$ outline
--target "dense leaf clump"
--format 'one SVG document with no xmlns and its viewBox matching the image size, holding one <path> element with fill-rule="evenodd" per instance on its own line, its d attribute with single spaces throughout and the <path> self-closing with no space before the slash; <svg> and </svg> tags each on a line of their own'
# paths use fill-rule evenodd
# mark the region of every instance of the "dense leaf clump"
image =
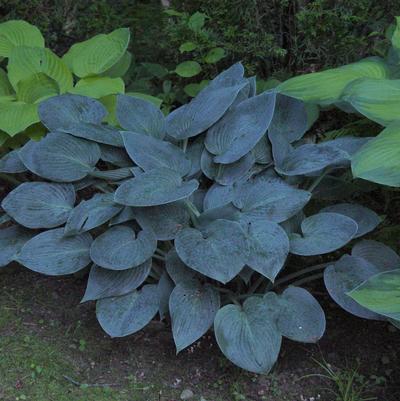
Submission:
<svg viewBox="0 0 400 401">
<path fill-rule="evenodd" d="M 40 103 L 39 116 L 51 133 L 38 142 L 30 141 L 21 150 L 12 152 L 0 161 L 1 172 L 33 172 L 36 181 L 21 184 L 4 198 L 2 207 L 10 220 L 19 223 L 0 230 L 0 265 L 16 261 L 30 269 L 47 275 L 61 275 L 74 273 L 91 265 L 84 301 L 97 300 L 96 314 L 102 328 L 113 337 L 125 336 L 140 330 L 159 313 L 162 319 L 170 317 L 177 352 L 196 341 L 212 327 L 221 350 L 236 365 L 253 372 L 268 372 L 278 358 L 282 337 L 301 342 L 316 342 L 325 332 L 325 315 L 316 299 L 306 290 L 293 285 L 279 292 L 286 280 L 281 275 L 290 254 L 304 256 L 321 255 L 341 248 L 353 239 L 374 229 L 379 222 L 378 216 L 370 210 L 354 204 L 339 204 L 317 213 L 315 206 L 305 215 L 303 210 L 316 194 L 324 194 L 323 177 L 334 178 L 349 166 L 352 154 L 369 139 L 348 138 L 313 144 L 302 138 L 315 119 L 316 109 L 307 107 L 300 101 L 269 90 L 256 96 L 254 80 L 245 78 L 242 64 L 236 64 L 217 77 L 190 102 L 165 117 L 153 104 L 138 98 L 119 96 L 116 111 L 119 126 L 104 125 L 106 110 L 98 101 L 77 95 L 61 95 Z M 343 264 L 342 259 L 333 267 L 329 267 L 325 277 L 329 291 L 339 303 L 352 303 L 339 279 Z M 356 255 L 343 257 L 363 266 L 367 275 L 374 270 L 373 263 Z M 362 241 L 353 252 L 364 247 Z"/>
</svg>

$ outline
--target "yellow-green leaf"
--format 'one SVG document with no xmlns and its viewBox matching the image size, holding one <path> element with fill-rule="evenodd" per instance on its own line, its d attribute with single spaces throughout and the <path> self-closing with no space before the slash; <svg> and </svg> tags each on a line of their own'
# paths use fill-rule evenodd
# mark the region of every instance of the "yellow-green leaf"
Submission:
<svg viewBox="0 0 400 401">
<path fill-rule="evenodd" d="M 384 126 L 386 126 L 396 120 L 400 120 L 400 80 L 378 79 L 373 79 L 365 78 L 354 81 L 345 88 L 342 98 L 353 106 L 356 110 L 370 119 Z"/>
<path fill-rule="evenodd" d="M 162 103 L 162 99 L 147 94 L 136 92 L 127 92 L 129 93 L 125 93 L 130 96 L 135 97 L 152 102 L 154 104 L 158 107 L 160 107 Z"/>
<path fill-rule="evenodd" d="M 32 47 L 27 47 L 21 46 L 13 49 L 10 56 L 8 66 L 8 76 L 13 87 L 17 89 L 18 82 L 28 78 L 34 74 L 42 73 L 48 76 L 57 82 L 60 89 L 60 93 L 64 93 L 71 89 L 73 85 L 72 75 L 68 68 L 61 58 L 56 55 L 50 50 L 46 48 Z"/>
<path fill-rule="evenodd" d="M 224 49 L 220 47 L 216 47 L 218 48 L 214 48 L 209 51 L 204 60 L 206 63 L 211 64 L 217 63 L 219 61 L 223 58 L 224 58 L 226 54 Z"/>
<path fill-rule="evenodd" d="M 176 67 L 175 71 L 179 76 L 187 78 L 192 77 L 200 73 L 202 69 L 199 63 L 195 61 L 186 61 L 181 63 Z"/>
<path fill-rule="evenodd" d="M 69 93 L 77 94 L 79 95 L 91 97 L 97 99 L 110 95 L 115 94 L 120 94 L 124 93 L 125 89 L 124 81 L 120 78 L 100 77 L 88 77 L 80 80 L 76 83 L 75 87 L 70 90 Z"/>
<path fill-rule="evenodd" d="M 180 52 L 182 53 L 186 52 L 190 52 L 196 49 L 197 48 L 197 44 L 193 42 L 186 42 L 182 44 L 181 44 L 179 48 Z"/>
<path fill-rule="evenodd" d="M 13 90 L 6 73 L 3 69 L 0 68 L 0 96 L 8 96 L 13 94 Z"/>
<path fill-rule="evenodd" d="M 11 20 L 0 24 L 0 56 L 9 57 L 13 48 L 19 46 L 44 47 L 44 39 L 38 28 L 22 20 Z"/>
<path fill-rule="evenodd" d="M 29 104 L 21 102 L 2 102 L 0 105 L 0 129 L 8 134 L 8 135 L 13 136 L 17 134 L 33 124 L 40 121 L 37 111 L 37 104 Z"/>
<path fill-rule="evenodd" d="M 396 24 L 391 39 L 392 46 L 393 48 L 396 52 L 400 52 L 400 18 L 398 15 L 396 18 L 395 16 Z"/>
<path fill-rule="evenodd" d="M 132 61 L 132 54 L 128 51 L 126 51 L 119 61 L 110 68 L 100 75 L 105 76 L 113 78 L 123 77 L 127 72 L 128 71 Z"/>
<path fill-rule="evenodd" d="M 108 34 L 103 34 L 97 35 L 90 39 L 73 45 L 63 57 L 63 59 L 75 75 L 81 78 L 101 74 L 113 67 L 124 55 L 127 49 L 130 37 L 130 32 L 128 28 L 120 28 Z"/>
<path fill-rule="evenodd" d="M 29 103 L 37 103 L 45 99 L 59 94 L 59 87 L 56 81 L 43 73 L 38 73 L 30 76 L 30 77 L 20 80 L 17 85 L 17 99 L 22 102 Z"/>
<path fill-rule="evenodd" d="M 280 84 L 276 89 L 281 93 L 308 102 L 317 103 L 323 105 L 329 105 L 337 102 L 340 98 L 345 87 L 351 82 L 359 78 L 369 78 L 384 79 L 389 76 L 388 68 L 383 60 L 379 58 L 367 58 L 358 62 L 320 72 L 312 73 L 292 78 Z"/>
<path fill-rule="evenodd" d="M 400 186 L 400 123 L 394 122 L 380 133 L 377 137 L 366 143 L 354 156 L 352 160 L 352 170 L 354 176 L 377 183 L 396 187 Z"/>
</svg>

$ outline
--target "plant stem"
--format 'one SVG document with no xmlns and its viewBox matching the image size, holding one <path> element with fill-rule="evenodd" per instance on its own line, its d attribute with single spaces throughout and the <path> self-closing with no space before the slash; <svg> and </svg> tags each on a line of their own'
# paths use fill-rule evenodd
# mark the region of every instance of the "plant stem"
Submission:
<svg viewBox="0 0 400 401">
<path fill-rule="evenodd" d="M 313 182 L 307 190 L 310 192 L 312 192 L 321 182 L 325 177 L 325 176 L 332 170 L 328 169 L 319 176 Z"/>
<path fill-rule="evenodd" d="M 157 248 L 156 251 L 157 252 L 162 256 L 165 257 L 166 256 L 166 252 L 165 252 L 159 248 Z"/>
<path fill-rule="evenodd" d="M 299 280 L 291 284 L 294 286 L 299 286 L 312 281 L 317 280 L 323 277 L 323 273 L 319 273 L 312 275 Z"/>
<path fill-rule="evenodd" d="M 260 275 L 260 276 L 253 284 L 250 288 L 248 293 L 251 294 L 253 294 L 264 281 L 266 278 L 262 275 Z"/>
<path fill-rule="evenodd" d="M 184 153 L 186 153 L 188 142 L 188 138 L 187 138 L 183 140 L 182 149 Z"/>
<path fill-rule="evenodd" d="M 326 263 L 325 264 L 313 265 L 315 266 L 308 267 L 301 270 L 288 275 L 280 279 L 275 282 L 272 288 L 274 288 L 287 282 L 298 277 L 303 275 L 307 273 L 313 272 L 324 268 L 328 266 L 330 264 Z"/>
<path fill-rule="evenodd" d="M 153 258 L 157 259 L 164 262 L 165 260 L 165 258 L 163 256 L 155 254 L 153 254 Z"/>
</svg>

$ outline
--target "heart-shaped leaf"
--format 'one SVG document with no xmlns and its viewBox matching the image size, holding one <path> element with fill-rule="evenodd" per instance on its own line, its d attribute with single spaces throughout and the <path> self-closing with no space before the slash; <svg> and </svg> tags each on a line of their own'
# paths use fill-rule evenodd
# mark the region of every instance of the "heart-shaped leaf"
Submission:
<svg viewBox="0 0 400 401">
<path fill-rule="evenodd" d="M 336 213 L 319 213 L 303 220 L 301 224 L 302 235 L 298 234 L 291 234 L 290 239 L 290 252 L 299 255 L 306 256 L 317 255 L 331 252 L 336 250 L 347 244 L 356 234 L 358 230 L 358 226 L 356 222 L 349 217 Z"/>
<path fill-rule="evenodd" d="M 190 282 L 195 281 L 197 282 L 199 277 L 198 273 L 187 266 L 182 261 L 179 257 L 175 249 L 171 249 L 167 254 L 165 263 L 167 272 L 174 282 L 176 284 L 182 283 L 188 281 Z"/>
<path fill-rule="evenodd" d="M 90 262 L 89 252 L 92 241 L 91 235 L 87 233 L 72 237 L 64 237 L 64 232 L 63 228 L 58 228 L 40 233 L 28 241 L 22 248 L 17 260 L 20 263 L 31 270 L 48 275 L 63 275 L 75 273 L 87 266 Z"/>
<path fill-rule="evenodd" d="M 1 204 L 2 208 L 16 221 L 23 226 L 30 228 L 53 228 L 62 224 L 67 220 L 75 202 L 75 192 L 74 187 L 70 184 L 54 184 L 42 182 L 27 182 L 20 185 L 8 194 L 3 200 Z"/>
<path fill-rule="evenodd" d="M 209 277 L 224 283 L 228 282 L 236 276 L 246 263 L 245 261 L 248 254 L 248 245 L 246 235 L 239 223 L 226 220 L 216 220 L 200 231 L 193 228 L 185 228 L 178 233 L 175 239 L 175 247 L 178 254 L 184 263 L 193 269 Z"/>
<path fill-rule="evenodd" d="M 375 266 L 380 268 L 381 271 L 392 270 L 400 267 L 400 257 L 393 249 L 382 243 L 376 241 L 370 240 L 363 240 L 354 245 L 351 252 L 352 256 L 363 258 Z"/>
<path fill-rule="evenodd" d="M 218 311 L 214 324 L 214 330 L 218 345 L 226 357 L 235 364 L 242 368 L 255 373 L 266 373 L 271 370 L 277 359 L 281 344 L 281 336 L 268 312 L 268 308 L 263 300 L 257 297 L 251 297 L 246 300 L 242 307 L 237 305 L 227 305 Z"/>
<path fill-rule="evenodd" d="M 157 241 L 154 235 L 151 231 L 141 231 L 137 236 L 134 230 L 130 227 L 118 225 L 112 227 L 95 239 L 91 247 L 90 252 L 91 259 L 99 266 L 109 269 L 116 270 L 123 270 L 132 268 L 140 265 L 150 258 L 153 254 L 157 246 Z"/>
</svg>

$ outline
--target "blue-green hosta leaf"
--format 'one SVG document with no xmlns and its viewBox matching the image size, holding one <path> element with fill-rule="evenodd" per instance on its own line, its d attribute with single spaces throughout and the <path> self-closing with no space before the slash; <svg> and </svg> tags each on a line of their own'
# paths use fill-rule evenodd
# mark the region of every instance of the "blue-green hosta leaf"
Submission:
<svg viewBox="0 0 400 401">
<path fill-rule="evenodd" d="M 0 267 L 8 265 L 11 262 L 16 259 L 18 254 L 25 243 L 32 238 L 33 234 L 29 231 L 21 227 L 14 225 L 4 229 L 0 229 Z"/>
<path fill-rule="evenodd" d="M 240 79 L 231 79 L 228 74 L 222 77 L 218 76 L 194 98 L 187 104 L 182 106 L 170 113 L 166 119 L 168 135 L 180 140 L 195 136 L 205 131 L 221 118 L 232 104 L 239 92 L 247 83 Z"/>
<path fill-rule="evenodd" d="M 344 136 L 346 137 L 341 137 L 331 140 L 323 142 L 324 145 L 328 145 L 336 148 L 347 153 L 349 159 L 363 147 L 367 143 L 373 138 L 369 137 L 362 137 Z"/>
<path fill-rule="evenodd" d="M 351 291 L 348 295 L 360 305 L 376 313 L 398 321 L 400 321 L 400 269 L 396 269 L 378 274 L 371 277 L 367 280 Z"/>
<path fill-rule="evenodd" d="M 188 281 L 190 282 L 195 281 L 197 282 L 199 277 L 198 273 L 187 266 L 183 262 L 179 257 L 175 249 L 173 247 L 167 254 L 165 263 L 166 269 L 169 275 L 176 285 L 177 284 L 182 283 Z"/>
<path fill-rule="evenodd" d="M 31 270 L 48 275 L 62 275 L 75 273 L 87 266 L 90 262 L 89 252 L 92 241 L 91 235 L 87 233 L 72 237 L 64 237 L 64 232 L 63 228 L 58 228 L 40 233 L 27 242 L 22 248 L 17 260 L 21 264 Z"/>
<path fill-rule="evenodd" d="M 360 178 L 378 183 L 397 187 L 400 186 L 400 124 L 396 121 L 382 131 L 378 136 L 367 143 L 356 153 L 352 159 L 352 171 L 354 176 Z"/>
<path fill-rule="evenodd" d="M 214 183 L 208 190 L 204 198 L 203 204 L 204 210 L 216 208 L 226 205 L 233 201 L 235 197 L 235 192 L 236 188 L 235 185 L 227 185 L 225 186 Z"/>
<path fill-rule="evenodd" d="M 216 220 L 221 219 L 235 221 L 239 222 L 241 215 L 239 210 L 231 203 L 214 208 L 205 210 L 197 219 L 197 223 L 199 228 L 207 227 L 208 225 Z"/>
<path fill-rule="evenodd" d="M 123 95 L 119 95 L 117 99 L 117 106 L 116 110 L 118 123 L 126 130 L 146 135 L 152 136 L 156 138 L 163 139 L 166 132 L 166 128 L 165 117 L 159 108 L 149 101 L 135 97 Z"/>
<path fill-rule="evenodd" d="M 132 167 L 132 162 L 127 153 L 123 148 L 102 144 L 100 145 L 101 153 L 101 160 L 114 165 L 122 168 L 125 167 Z"/>
<path fill-rule="evenodd" d="M 182 176 L 187 175 L 191 169 L 191 162 L 183 151 L 178 147 L 170 143 L 148 135 L 132 132 L 122 132 L 125 147 L 129 155 L 134 162 L 145 171 L 160 168 L 158 169 L 166 168 L 177 172 Z"/>
<path fill-rule="evenodd" d="M 302 221 L 301 226 L 302 235 L 294 233 L 290 235 L 290 252 L 297 255 L 308 256 L 328 253 L 336 250 L 342 247 L 352 240 L 358 231 L 358 224 L 352 219 L 344 215 L 336 213 L 328 213 L 324 212 L 308 217 Z"/>
<path fill-rule="evenodd" d="M 120 212 L 124 206 L 119 205 L 114 202 L 114 197 L 112 193 L 107 194 L 96 194 L 90 199 L 81 201 L 70 213 L 64 229 L 64 234 L 67 236 L 74 235 L 88 231 L 105 223 Z"/>
<path fill-rule="evenodd" d="M 81 180 L 94 170 L 94 167 L 100 158 L 100 148 L 96 143 L 77 138 L 67 134 L 59 133 L 50 133 L 44 138 L 38 142 L 29 141 L 19 152 L 22 161 L 29 170 L 35 174 L 47 179 L 59 182 L 71 182 Z"/>
<path fill-rule="evenodd" d="M 190 215 L 183 201 L 176 202 L 163 205 L 140 208 L 135 208 L 133 212 L 134 212 L 136 220 L 143 229 L 151 229 L 155 234 L 157 240 L 173 240 L 179 231 L 189 225 Z"/>
<path fill-rule="evenodd" d="M 242 213 L 243 220 L 266 219 L 279 223 L 288 219 L 303 209 L 310 199 L 312 195 L 307 191 L 297 189 L 280 179 L 262 176 L 237 186 L 233 203 Z"/>
<path fill-rule="evenodd" d="M 123 296 L 106 298 L 97 301 L 96 308 L 96 315 L 99 322 L 104 331 L 112 337 L 123 337 L 134 333 L 140 330 L 149 323 L 158 311 L 159 303 L 157 289 L 157 285 L 146 285 L 140 290 L 131 292 Z"/>
<path fill-rule="evenodd" d="M 99 77 L 90 77 L 79 80 L 73 88 L 69 90 L 69 93 L 79 95 L 86 96 L 92 98 L 99 99 L 106 96 L 114 94 L 122 94 L 125 90 L 125 86 L 124 82 L 121 78 Z"/>
<path fill-rule="evenodd" d="M 266 92 L 262 94 L 243 101 L 236 106 L 232 108 L 213 126 L 208 130 L 205 141 L 205 145 L 208 151 L 213 154 L 215 163 L 229 164 L 235 162 L 252 150 L 257 143 L 266 132 L 274 114 L 275 100 L 275 92 Z"/>
<path fill-rule="evenodd" d="M 400 257 L 393 249 L 382 243 L 376 241 L 370 240 L 363 240 L 354 245 L 352 249 L 352 256 L 359 257 L 364 259 L 374 265 L 378 267 L 382 271 L 386 270 L 390 270 L 400 268 Z"/>
<path fill-rule="evenodd" d="M 380 217 L 376 213 L 370 209 L 357 204 L 341 203 L 337 204 L 323 208 L 320 212 L 330 212 L 342 214 L 351 218 L 356 222 L 358 226 L 358 230 L 354 238 L 362 236 L 369 232 L 373 231 L 377 227 L 381 221 Z"/>
<path fill-rule="evenodd" d="M 55 54 L 51 50 L 46 48 L 35 47 L 17 46 L 11 52 L 7 68 L 8 70 L 8 76 L 11 83 L 16 91 L 18 87 L 17 84 L 22 80 L 24 80 L 35 74 L 42 73 L 53 79 L 58 85 L 60 89 L 60 93 L 64 93 L 73 87 L 73 80 L 72 75 L 65 63 Z"/>
<path fill-rule="evenodd" d="M 278 92 L 307 102 L 317 103 L 323 105 L 330 105 L 340 100 L 343 91 L 348 84 L 356 79 L 364 77 L 375 78 L 382 80 L 389 77 L 389 69 L 383 59 L 377 58 L 367 58 L 360 61 L 333 69 L 299 76 L 290 79 L 280 84 L 277 88 Z"/>
<path fill-rule="evenodd" d="M 155 169 L 144 173 L 134 178 L 127 181 L 120 186 L 115 193 L 115 201 L 123 205 L 140 207 L 145 206 L 156 206 L 170 203 L 187 198 L 198 188 L 199 183 L 195 180 L 183 181 L 180 175 L 174 171 L 171 170 L 165 169 Z"/>
<path fill-rule="evenodd" d="M 7 195 L 2 201 L 1 206 L 13 219 L 23 226 L 34 229 L 41 228 L 54 228 L 66 222 L 75 202 L 75 191 L 73 185 L 69 184 L 56 184 L 41 182 L 27 182 L 21 184 Z"/>
<path fill-rule="evenodd" d="M 315 343 L 323 336 L 326 325 L 326 321 L 324 312 L 318 302 L 309 292 L 302 288 L 290 286 L 278 297 L 279 311 L 277 315 L 277 327 L 283 336 L 295 341 L 310 343 Z"/>
<path fill-rule="evenodd" d="M 281 344 L 281 336 L 268 312 L 268 308 L 263 300 L 257 297 L 251 297 L 244 302 L 243 306 L 231 305 L 227 305 L 218 311 L 214 323 L 214 329 L 217 342 L 224 355 L 232 362 L 236 365 L 242 368 L 255 373 L 265 373 L 271 370 L 277 359 Z"/>
<path fill-rule="evenodd" d="M 110 228 L 107 231 L 96 238 L 93 243 L 90 250 L 90 257 L 98 266 L 114 270 L 123 270 L 133 268 L 142 264 L 152 256 L 157 246 L 157 241 L 154 235 L 151 231 L 141 231 L 136 235 L 135 231 L 131 228 L 126 226 L 117 225 Z"/>
<path fill-rule="evenodd" d="M 255 162 L 261 164 L 269 164 L 273 162 L 271 145 L 268 139 L 267 135 L 263 135 L 261 139 L 260 139 L 252 150 L 253 155 L 255 159 Z"/>
<path fill-rule="evenodd" d="M 207 332 L 212 325 L 215 317 L 220 307 L 220 297 L 218 292 L 209 285 L 202 285 L 196 282 L 182 282 L 177 285 L 172 292 L 169 301 L 169 307 L 172 323 L 172 330 L 177 352 L 179 352 L 196 341 Z"/>
<path fill-rule="evenodd" d="M 43 48 L 44 46 L 44 39 L 40 31 L 36 26 L 32 25 L 25 21 L 21 20 L 9 20 L 0 24 L 0 57 L 9 57 L 13 48 L 20 46 L 29 46 Z"/>
<path fill-rule="evenodd" d="M 115 225 L 121 224 L 135 219 L 135 215 L 133 211 L 133 208 L 125 206 L 120 213 L 113 217 L 110 221 L 110 226 Z"/>
<path fill-rule="evenodd" d="M 240 159 L 234 163 L 230 164 L 217 164 L 213 162 L 213 156 L 204 148 L 201 158 L 201 168 L 204 174 L 209 178 L 213 180 L 222 185 L 231 185 L 236 182 L 240 180 L 247 175 L 249 171 L 253 166 L 255 161 L 254 157 L 252 153 L 248 153 Z"/>
<path fill-rule="evenodd" d="M 193 269 L 207 276 L 223 283 L 227 283 L 237 275 L 246 263 L 246 259 L 249 250 L 246 235 L 239 223 L 226 220 L 216 220 L 201 230 L 191 228 L 186 228 L 178 232 L 175 241 L 175 245 L 177 253 L 184 263 Z"/>
<path fill-rule="evenodd" d="M 348 153 L 333 146 L 323 143 L 318 144 L 308 144 L 302 145 L 292 151 L 280 162 L 276 164 L 276 170 L 281 174 L 290 176 L 303 175 L 319 171 L 329 166 L 338 164 L 350 159 Z"/>
<path fill-rule="evenodd" d="M 159 310 L 160 320 L 163 320 L 169 313 L 169 299 L 172 292 L 175 286 L 173 282 L 166 271 L 164 270 L 158 282 L 157 287 L 158 294 L 159 298 Z"/>
<path fill-rule="evenodd" d="M 145 281 L 149 274 L 151 269 L 151 259 L 138 266 L 133 268 L 120 271 L 111 270 L 102 268 L 95 265 L 91 267 L 86 290 L 83 298 L 81 302 L 85 302 L 104 298 L 122 296 L 136 289 Z"/>
<path fill-rule="evenodd" d="M 19 150 L 14 150 L 5 154 L 0 160 L 0 172 L 5 173 L 12 173 L 12 174 L 24 172 L 28 170 L 22 162 L 19 156 Z"/>
<path fill-rule="evenodd" d="M 381 319 L 378 315 L 361 306 L 349 296 L 347 294 L 366 280 L 372 276 L 380 272 L 380 268 L 373 265 L 364 259 L 354 256 L 344 255 L 334 264 L 326 268 L 324 272 L 324 279 L 325 285 L 330 295 L 336 303 L 348 312 L 362 318 L 377 320 Z"/>
<path fill-rule="evenodd" d="M 269 137 L 284 136 L 287 141 L 291 143 L 302 138 L 308 127 L 308 118 L 307 109 L 305 103 L 297 99 L 280 94 L 276 95 L 276 103 L 273 118 L 269 127 Z"/>
<path fill-rule="evenodd" d="M 23 131 L 30 126 L 40 121 L 37 110 L 38 108 L 37 104 L 28 104 L 24 102 L 16 101 L 8 101 L 6 102 L 0 102 L 0 130 L 6 132 L 9 136 L 13 136 Z"/>
<path fill-rule="evenodd" d="M 108 70 L 121 60 L 126 51 L 130 38 L 130 33 L 128 28 L 119 28 L 108 34 L 99 34 L 85 41 L 73 45 L 63 57 L 64 61 L 76 76 L 81 78 L 91 76 L 98 75 Z"/>
<path fill-rule="evenodd" d="M 203 139 L 200 135 L 199 137 L 189 144 L 187 148 L 186 153 L 187 158 L 191 161 L 191 168 L 188 174 L 189 177 L 192 177 L 201 171 L 201 157 L 204 150 L 204 141 Z"/>
<path fill-rule="evenodd" d="M 248 240 L 249 248 L 249 252 L 246 259 L 246 264 L 256 271 L 273 281 L 282 268 L 289 252 L 289 240 L 284 230 L 277 224 L 266 219 L 264 220 L 256 220 L 244 225 Z"/>
<path fill-rule="evenodd" d="M 377 79 L 365 78 L 354 81 L 346 87 L 341 98 L 349 103 L 360 113 L 372 120 L 384 126 L 386 126 L 392 122 L 398 120 L 398 105 L 400 101 L 400 79 Z"/>
</svg>

